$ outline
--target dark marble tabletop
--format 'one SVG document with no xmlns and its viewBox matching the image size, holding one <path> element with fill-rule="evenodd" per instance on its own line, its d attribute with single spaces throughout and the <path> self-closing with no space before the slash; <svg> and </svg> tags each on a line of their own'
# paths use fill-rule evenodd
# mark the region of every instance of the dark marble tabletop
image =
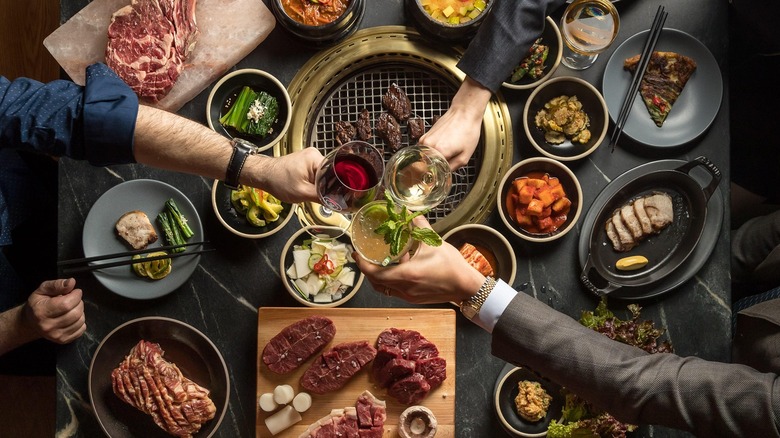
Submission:
<svg viewBox="0 0 780 438">
<path fill-rule="evenodd" d="M 134 165 L 99 168 L 64 158 L 60 163 L 59 238 L 59 259 L 81 257 L 82 226 L 93 203 L 107 190 L 124 181 L 142 178 L 162 180 L 181 190 L 198 209 L 207 238 L 216 244 L 217 252 L 205 254 L 190 280 L 175 292 L 153 301 L 132 301 L 104 289 L 89 273 L 78 276 L 79 285 L 83 288 L 88 329 L 82 339 L 59 349 L 57 364 L 57 437 L 95 437 L 103 435 L 90 405 L 87 377 L 91 359 L 102 338 L 121 323 L 141 316 L 162 315 L 185 321 L 205 333 L 220 349 L 228 365 L 231 384 L 229 410 L 216 436 L 223 437 L 255 436 L 257 308 L 261 306 L 299 306 L 284 290 L 277 266 L 282 246 L 299 226 L 295 218 L 277 235 L 261 240 L 242 239 L 227 232 L 215 218 L 211 205 L 211 180 Z M 711 257 L 693 277 L 668 294 L 640 301 L 643 316 L 668 329 L 667 335 L 678 353 L 720 361 L 730 360 L 729 220 L 728 215 L 729 145 L 727 54 L 727 2 L 706 0 L 668 1 L 622 1 L 617 3 L 622 25 L 616 42 L 589 70 L 575 73 L 562 65 L 555 74 L 581 76 L 600 89 L 602 72 L 611 53 L 624 39 L 649 27 L 658 4 L 664 4 L 670 14 L 665 26 L 685 31 L 706 45 L 718 61 L 724 81 L 723 103 L 711 128 L 700 138 L 683 147 L 666 150 L 642 148 L 626 139 L 623 146 L 611 154 L 605 144 L 589 157 L 568 164 L 582 183 L 585 213 L 600 191 L 613 179 L 633 167 L 659 159 L 689 160 L 704 154 L 721 169 L 724 178 L 719 189 L 726 203 L 723 226 Z M 577 319 L 582 310 L 593 309 L 598 301 L 578 280 L 577 248 L 581 227 L 553 244 L 535 246 L 512 236 L 495 213 L 485 222 L 504 233 L 513 245 L 519 262 L 514 286 Z M 491 406 L 491 398 L 496 377 L 506 363 L 490 355 L 490 336 L 459 315 L 457 322 L 457 353 L 456 424 L 458 437 L 482 437 L 505 436 Z M 235 68 L 260 68 L 274 74 L 286 85 L 316 51 L 294 40 L 278 25 L 268 38 Z M 370 0 L 361 27 L 406 23 L 402 0 Z M 502 90 L 511 112 L 515 141 L 514 159 L 538 155 L 525 140 L 520 117 L 529 92 Z M 374 292 L 366 282 L 346 307 L 407 307 L 411 305 Z M 178 112 L 203 124 L 209 87 Z M 643 426 L 635 436 L 673 437 L 687 434 L 663 428 Z M 87 0 L 60 2 L 63 22 L 86 5 Z M 611 308 L 620 316 L 627 317 L 626 300 L 610 300 Z"/>
</svg>

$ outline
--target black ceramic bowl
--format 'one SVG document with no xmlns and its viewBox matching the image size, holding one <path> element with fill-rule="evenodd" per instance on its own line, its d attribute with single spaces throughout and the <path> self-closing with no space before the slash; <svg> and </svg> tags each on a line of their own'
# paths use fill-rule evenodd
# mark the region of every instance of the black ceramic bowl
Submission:
<svg viewBox="0 0 780 438">
<path fill-rule="evenodd" d="M 512 368 L 507 364 L 500 374 L 494 389 L 494 408 L 503 428 L 512 435 L 527 438 L 537 438 L 546 436 L 549 423 L 552 419 L 560 417 L 564 403 L 564 397 L 561 392 L 561 387 L 555 383 L 541 377 L 527 369 L 519 367 Z M 538 382 L 551 398 L 546 417 L 536 422 L 532 422 L 525 419 L 516 412 L 515 399 L 519 392 L 518 385 L 520 381 Z"/>
<path fill-rule="evenodd" d="M 573 229 L 581 213 L 583 196 L 581 187 L 575 174 L 566 166 L 560 162 L 546 157 L 534 157 L 522 161 L 516 164 L 507 171 L 501 181 L 496 202 L 500 217 L 508 229 L 518 237 L 531 242 L 548 242 L 560 238 Z M 547 173 L 552 177 L 557 177 L 563 187 L 567 197 L 572 203 L 565 222 L 552 233 L 540 234 L 531 233 L 521 227 L 508 210 L 506 199 L 514 180 L 533 172 Z"/>
<path fill-rule="evenodd" d="M 464 23 L 456 24 L 450 24 L 433 18 L 423 7 L 420 0 L 406 0 L 405 4 L 407 14 L 412 17 L 418 31 L 423 35 L 432 39 L 444 42 L 459 43 L 465 43 L 474 37 L 479 27 L 491 9 L 494 0 L 486 0 L 486 6 L 482 12 L 476 17 Z"/>
<path fill-rule="evenodd" d="M 596 150 L 605 138 L 609 124 L 609 115 L 607 106 L 601 93 L 592 85 L 580 78 L 561 76 L 546 81 L 533 90 L 526 103 L 522 119 L 525 132 L 532 145 L 540 152 L 547 157 L 562 161 L 571 161 L 583 158 Z M 535 125 L 536 114 L 542 109 L 547 102 L 562 95 L 576 96 L 582 104 L 582 110 L 589 116 L 591 137 L 587 144 L 573 143 L 567 138 L 563 143 L 555 145 L 549 143 L 544 139 L 545 131 Z"/>
<path fill-rule="evenodd" d="M 206 107 L 207 122 L 210 128 L 228 138 L 239 137 L 256 145 L 259 151 L 267 150 L 280 141 L 287 131 L 291 120 L 291 101 L 286 88 L 281 82 L 272 75 L 264 71 L 255 69 L 240 69 L 227 74 L 216 83 L 210 92 Z M 231 128 L 226 128 L 219 123 L 219 118 L 229 110 L 231 104 L 241 91 L 244 86 L 248 86 L 257 92 L 264 91 L 274 97 L 278 101 L 279 111 L 276 121 L 272 124 L 271 131 L 263 137 L 239 134 Z"/>
<path fill-rule="evenodd" d="M 482 251 L 489 251 L 495 263 L 495 277 L 505 281 L 507 284 L 512 285 L 516 276 L 517 264 L 516 257 L 511 245 L 503 235 L 494 229 L 482 224 L 465 224 L 454 228 L 444 235 L 443 239 L 452 245 L 459 249 L 465 243 L 469 243 L 475 246 Z M 490 259 L 490 255 L 485 256 Z"/>
<path fill-rule="evenodd" d="M 271 0 L 272 11 L 280 24 L 290 33 L 303 40 L 312 43 L 317 46 L 322 46 L 339 41 L 353 33 L 359 26 L 365 11 L 365 0 L 333 0 L 349 2 L 343 13 L 333 21 L 326 24 L 316 25 L 305 24 L 289 14 L 285 9 L 284 4 L 291 5 L 300 4 L 302 0 Z"/>
<path fill-rule="evenodd" d="M 244 215 L 237 212 L 233 206 L 230 199 L 232 190 L 225 186 L 224 182 L 215 180 L 212 189 L 212 206 L 220 223 L 232 233 L 245 238 L 256 239 L 267 237 L 272 235 L 283 229 L 293 216 L 297 204 L 282 203 L 283 209 L 278 220 L 270 223 L 263 227 L 259 227 L 251 225 Z"/>
</svg>

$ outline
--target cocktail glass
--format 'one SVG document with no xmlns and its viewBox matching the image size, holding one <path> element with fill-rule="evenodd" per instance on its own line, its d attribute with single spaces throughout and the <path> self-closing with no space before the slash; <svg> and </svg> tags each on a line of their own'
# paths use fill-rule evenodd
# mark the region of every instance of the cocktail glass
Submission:
<svg viewBox="0 0 780 438">
<path fill-rule="evenodd" d="M 376 229 L 388 219 L 387 201 L 373 201 L 363 206 L 358 212 L 353 215 L 350 228 L 350 233 L 353 246 L 360 256 L 372 263 L 384 266 L 397 261 L 411 250 L 415 242 L 411 237 L 412 224 L 408 225 L 409 237 L 404 247 L 395 255 L 391 255 L 391 245 L 386 242 L 383 235 L 376 233 Z M 400 209 L 396 206 L 396 210 L 400 213 Z"/>
</svg>

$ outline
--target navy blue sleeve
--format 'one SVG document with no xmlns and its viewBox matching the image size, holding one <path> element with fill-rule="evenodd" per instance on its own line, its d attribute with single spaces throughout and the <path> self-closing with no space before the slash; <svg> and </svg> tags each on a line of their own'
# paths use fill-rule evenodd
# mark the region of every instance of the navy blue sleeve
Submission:
<svg viewBox="0 0 780 438">
<path fill-rule="evenodd" d="M 458 64 L 459 68 L 471 78 L 495 93 L 500 87 L 502 82 L 509 77 L 513 69 L 527 54 L 533 42 L 543 33 L 546 16 L 563 4 L 565 0 L 493 0 L 494 2 L 488 15 Z"/>
<path fill-rule="evenodd" d="M 138 99 L 131 89 L 104 64 L 94 64 L 86 68 L 86 85 L 82 87 L 69 81 L 59 80 L 44 84 L 34 80 L 22 78 L 10 81 L 0 76 L 0 148 L 20 148 L 57 156 L 65 156 L 86 161 L 99 166 L 135 162 L 133 155 L 133 136 L 138 108 Z"/>
</svg>

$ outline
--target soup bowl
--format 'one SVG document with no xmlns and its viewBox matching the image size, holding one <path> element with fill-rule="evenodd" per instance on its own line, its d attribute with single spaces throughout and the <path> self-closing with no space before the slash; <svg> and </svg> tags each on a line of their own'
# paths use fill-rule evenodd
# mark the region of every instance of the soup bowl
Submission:
<svg viewBox="0 0 780 438">
<path fill-rule="evenodd" d="M 339 41 L 353 33 L 357 29 L 366 9 L 364 0 L 333 0 L 327 4 L 323 3 L 319 4 L 320 20 L 303 12 L 303 4 L 309 0 L 271 0 L 272 11 L 279 22 L 287 31 L 302 40 L 318 46 L 322 46 Z M 337 12 L 331 12 L 331 8 L 336 6 Z"/>
</svg>

